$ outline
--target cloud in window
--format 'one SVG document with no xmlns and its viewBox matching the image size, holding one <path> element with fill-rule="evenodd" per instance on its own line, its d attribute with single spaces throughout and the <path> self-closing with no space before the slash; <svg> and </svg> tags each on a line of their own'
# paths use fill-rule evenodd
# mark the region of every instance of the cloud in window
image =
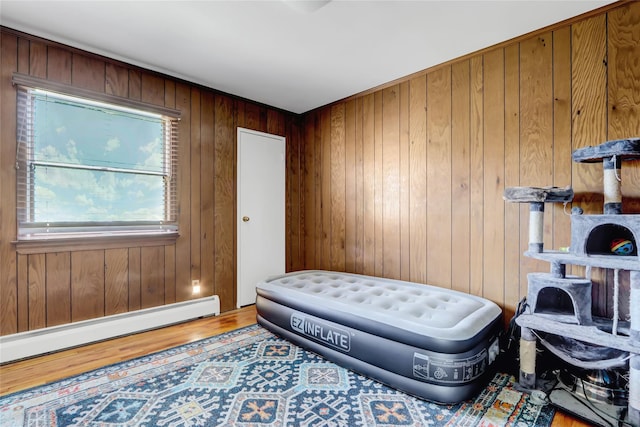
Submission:
<svg viewBox="0 0 640 427">
<path fill-rule="evenodd" d="M 78 155 L 79 151 L 76 142 L 73 140 L 69 140 L 67 143 L 66 147 L 69 160 L 69 162 L 74 163 L 79 163 L 78 159 Z"/>
<path fill-rule="evenodd" d="M 114 174 L 110 173 L 100 173 L 99 178 L 97 182 L 97 188 L 93 191 L 101 195 L 101 200 L 106 201 L 112 201 L 116 200 L 121 197 L 121 193 L 119 189 L 119 180 Z"/>
<path fill-rule="evenodd" d="M 159 207 L 155 209 L 147 208 L 140 208 L 135 210 L 129 211 L 124 212 L 123 216 L 130 218 L 148 219 L 163 220 L 163 213 L 162 208 Z"/>
<path fill-rule="evenodd" d="M 145 145 L 140 146 L 140 151 L 150 155 L 143 160 L 143 162 L 139 165 L 145 169 L 150 170 L 161 170 L 163 161 L 163 156 L 162 150 L 160 150 L 162 142 L 158 137 Z"/>
<path fill-rule="evenodd" d="M 86 206 L 93 206 L 94 204 L 93 200 L 88 196 L 85 194 L 80 194 L 75 197 L 75 202 L 79 204 L 77 205 Z"/>
<path fill-rule="evenodd" d="M 36 197 L 40 200 L 55 200 L 56 196 L 56 193 L 50 189 L 42 186 L 36 185 L 35 188 Z"/>
<path fill-rule="evenodd" d="M 116 137 L 108 140 L 105 147 L 105 151 L 107 152 L 111 152 L 116 150 L 121 147 L 120 146 L 120 140 Z"/>
<path fill-rule="evenodd" d="M 60 161 L 64 160 L 64 156 L 61 155 L 55 147 L 51 145 L 46 145 L 48 146 L 43 147 L 38 154 L 37 158 L 49 159 L 53 161 Z"/>
<path fill-rule="evenodd" d="M 136 190 L 138 191 L 132 191 L 128 193 L 134 198 L 139 200 L 144 198 L 145 197 L 145 193 L 141 190 Z"/>
</svg>

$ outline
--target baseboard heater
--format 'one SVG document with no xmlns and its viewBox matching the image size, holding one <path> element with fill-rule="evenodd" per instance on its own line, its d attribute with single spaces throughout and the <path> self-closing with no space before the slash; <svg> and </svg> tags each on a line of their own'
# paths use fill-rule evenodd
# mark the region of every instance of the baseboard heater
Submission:
<svg viewBox="0 0 640 427">
<path fill-rule="evenodd" d="M 0 337 L 0 364 L 48 353 L 64 349 L 153 329 L 202 317 L 220 314 L 220 302 L 218 296 L 212 296 L 161 306 L 67 324 L 13 334 Z"/>
</svg>

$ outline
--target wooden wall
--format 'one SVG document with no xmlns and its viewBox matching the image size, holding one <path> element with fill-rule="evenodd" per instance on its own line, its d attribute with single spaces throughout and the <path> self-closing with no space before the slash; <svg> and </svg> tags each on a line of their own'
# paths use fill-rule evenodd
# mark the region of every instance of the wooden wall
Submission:
<svg viewBox="0 0 640 427">
<path fill-rule="evenodd" d="M 223 312 L 236 307 L 236 126 L 286 136 L 289 171 L 287 175 L 287 269 L 298 269 L 299 199 L 298 145 L 299 116 L 234 97 L 14 31 L 2 27 L 0 63 L 0 201 L 0 334 L 3 335 L 191 299 L 191 279 L 200 279 L 203 290 L 200 296 L 219 295 Z M 16 93 L 11 83 L 11 75 L 15 72 L 181 110 L 182 116 L 179 132 L 179 215 L 180 236 L 174 245 L 108 245 L 79 250 L 75 248 L 19 254 L 12 242 L 16 237 L 15 129 L 16 117 Z"/>
<path fill-rule="evenodd" d="M 573 206 L 581 206 L 586 213 L 602 213 L 602 165 L 573 164 L 571 150 L 613 139 L 640 136 L 640 2 L 633 2 L 475 54 L 306 114 L 303 127 L 302 168 L 304 268 L 342 270 L 427 283 L 487 297 L 504 307 L 507 321 L 526 292 L 528 271 L 548 271 L 550 265 L 523 257 L 528 241 L 528 205 L 505 203 L 501 197 L 506 186 L 572 186 L 576 194 Z M 562 205 L 546 205 L 544 246 L 555 249 L 570 245 L 570 203 L 564 212 Z M 626 162 L 622 169 L 624 213 L 640 213 L 640 162 Z M 611 278 L 608 272 L 594 271 L 596 312 L 605 315 L 611 310 Z"/>
</svg>

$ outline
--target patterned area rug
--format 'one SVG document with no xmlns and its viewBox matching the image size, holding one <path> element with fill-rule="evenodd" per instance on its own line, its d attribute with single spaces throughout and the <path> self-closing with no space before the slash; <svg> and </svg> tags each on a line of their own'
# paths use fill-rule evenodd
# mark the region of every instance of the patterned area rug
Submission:
<svg viewBox="0 0 640 427">
<path fill-rule="evenodd" d="M 528 396 L 515 390 L 512 376 L 498 373 L 477 398 L 457 405 L 440 405 L 414 398 L 347 370 L 277 337 L 257 324 L 215 337 L 100 369 L 44 386 L 0 398 L 0 423 L 3 427 L 18 426 L 236 426 L 250 427 L 307 426 L 549 426 L 555 410 L 548 406 L 537 406 L 530 402 Z"/>
</svg>

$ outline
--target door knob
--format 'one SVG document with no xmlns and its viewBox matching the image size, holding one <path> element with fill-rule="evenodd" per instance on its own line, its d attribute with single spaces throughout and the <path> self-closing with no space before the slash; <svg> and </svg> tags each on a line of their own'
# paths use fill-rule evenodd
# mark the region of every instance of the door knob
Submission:
<svg viewBox="0 0 640 427">
<path fill-rule="evenodd" d="M 243 216 L 242 219 L 243 222 L 247 222 L 251 219 L 247 216 Z"/>
</svg>

